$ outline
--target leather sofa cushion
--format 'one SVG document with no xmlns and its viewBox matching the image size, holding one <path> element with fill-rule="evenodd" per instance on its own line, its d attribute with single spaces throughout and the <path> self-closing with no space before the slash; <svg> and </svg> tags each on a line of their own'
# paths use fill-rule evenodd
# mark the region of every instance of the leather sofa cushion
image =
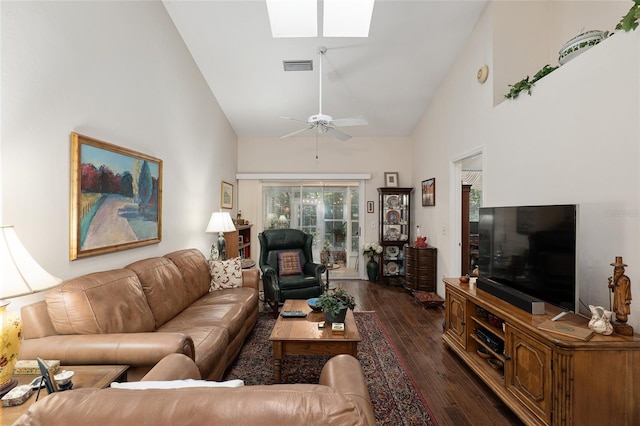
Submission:
<svg viewBox="0 0 640 426">
<path fill-rule="evenodd" d="M 248 312 L 258 309 L 259 301 L 259 291 L 251 287 L 239 287 L 241 288 L 229 289 L 224 289 L 212 292 L 205 295 L 191 305 L 191 307 L 204 306 L 220 304 L 235 304 L 239 303 L 243 305 Z"/>
<path fill-rule="evenodd" d="M 208 293 L 210 286 L 210 279 L 208 262 L 202 253 L 196 249 L 186 249 L 167 254 L 164 256 L 172 261 L 180 271 L 187 289 L 189 304 L 194 302 L 204 295 Z"/>
<path fill-rule="evenodd" d="M 171 321 L 157 331 L 160 332 L 184 332 L 188 334 L 194 342 L 195 352 L 195 362 L 202 378 L 209 378 L 213 370 L 220 365 L 226 365 L 227 361 L 227 348 L 231 341 L 229 334 L 226 328 L 219 326 L 206 325 L 196 326 L 188 326 L 187 321 Z"/>
<path fill-rule="evenodd" d="M 136 273 L 139 279 L 154 317 L 156 329 L 158 328 L 177 315 L 189 305 L 186 286 L 179 270 L 170 259 L 159 257 L 142 260 L 131 264 L 126 267 Z"/>
<path fill-rule="evenodd" d="M 64 282 L 59 286 L 45 293 L 48 314 L 55 329 L 58 334 L 91 334 L 149 332 L 154 330 L 154 318 L 148 304 L 138 277 L 130 270 L 122 269 L 95 273 L 78 277 Z"/>
<path fill-rule="evenodd" d="M 158 331 L 186 332 L 188 335 L 191 328 L 199 326 L 216 326 L 225 328 L 228 332 L 230 341 L 234 340 L 241 331 L 248 314 L 247 311 L 242 304 L 215 304 L 207 306 L 191 306 L 186 309 L 161 327 Z M 194 339 L 197 354 L 198 346 Z"/>
</svg>

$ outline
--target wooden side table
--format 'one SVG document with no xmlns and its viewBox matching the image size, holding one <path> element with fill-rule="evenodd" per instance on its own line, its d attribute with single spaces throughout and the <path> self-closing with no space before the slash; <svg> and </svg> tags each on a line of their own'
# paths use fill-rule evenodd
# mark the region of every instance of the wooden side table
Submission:
<svg viewBox="0 0 640 426">
<path fill-rule="evenodd" d="M 329 289 L 329 273 L 331 270 L 335 270 L 340 268 L 340 265 L 335 263 L 334 263 L 330 265 L 325 265 L 326 269 L 326 274 L 325 291 L 328 291 Z"/>
<path fill-rule="evenodd" d="M 74 371 L 73 382 L 73 389 L 88 388 L 105 388 L 115 381 L 122 382 L 127 380 L 127 375 L 128 365 L 83 365 L 79 366 L 60 366 L 59 371 L 64 370 Z M 12 425 L 36 400 L 37 391 L 34 391 L 26 402 L 17 406 L 0 408 L 0 417 L 2 425 Z M 18 385 L 28 384 L 39 375 L 14 375 L 13 377 L 18 380 Z M 40 390 L 39 400 L 47 397 L 47 390 L 44 388 Z"/>
</svg>

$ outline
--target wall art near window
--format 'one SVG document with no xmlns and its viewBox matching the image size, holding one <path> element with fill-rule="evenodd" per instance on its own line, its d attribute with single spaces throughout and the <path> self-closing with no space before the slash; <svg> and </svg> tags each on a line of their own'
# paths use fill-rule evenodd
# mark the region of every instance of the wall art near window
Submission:
<svg viewBox="0 0 640 426">
<path fill-rule="evenodd" d="M 384 173 L 385 181 L 385 186 L 388 187 L 398 187 L 398 172 L 386 172 Z"/>
<path fill-rule="evenodd" d="M 160 242 L 162 226 L 162 160 L 105 142 L 71 132 L 70 260 L 143 246 Z"/>
<path fill-rule="evenodd" d="M 233 209 L 233 184 L 222 181 L 221 190 L 221 208 L 229 209 Z"/>
<path fill-rule="evenodd" d="M 367 201 L 367 213 L 374 213 L 374 201 Z"/>
<path fill-rule="evenodd" d="M 435 198 L 436 194 L 435 189 L 435 178 L 433 178 L 422 181 L 422 206 L 435 206 Z"/>
</svg>

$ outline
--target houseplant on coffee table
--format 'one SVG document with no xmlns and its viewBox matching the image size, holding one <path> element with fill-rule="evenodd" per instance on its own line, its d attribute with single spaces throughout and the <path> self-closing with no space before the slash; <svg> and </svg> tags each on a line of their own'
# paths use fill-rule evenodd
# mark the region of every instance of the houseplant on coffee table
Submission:
<svg viewBox="0 0 640 426">
<path fill-rule="evenodd" d="M 325 321 L 329 323 L 344 323 L 348 309 L 354 309 L 356 305 L 354 297 L 350 295 L 342 288 L 338 287 L 338 288 L 324 292 L 318 299 L 317 305 L 321 307 L 324 313 Z"/>
</svg>

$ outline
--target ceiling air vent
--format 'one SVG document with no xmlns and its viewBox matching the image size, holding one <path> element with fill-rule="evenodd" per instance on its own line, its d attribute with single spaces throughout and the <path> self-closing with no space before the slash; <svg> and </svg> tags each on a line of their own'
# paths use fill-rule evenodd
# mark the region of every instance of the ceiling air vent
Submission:
<svg viewBox="0 0 640 426">
<path fill-rule="evenodd" d="M 313 60 L 284 60 L 283 63 L 284 67 L 284 71 L 309 71 L 313 70 Z"/>
</svg>

